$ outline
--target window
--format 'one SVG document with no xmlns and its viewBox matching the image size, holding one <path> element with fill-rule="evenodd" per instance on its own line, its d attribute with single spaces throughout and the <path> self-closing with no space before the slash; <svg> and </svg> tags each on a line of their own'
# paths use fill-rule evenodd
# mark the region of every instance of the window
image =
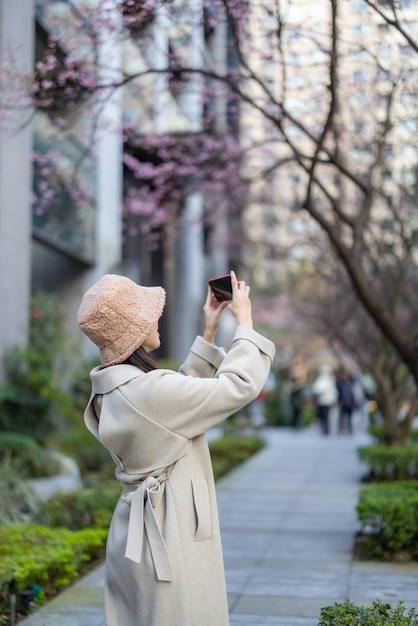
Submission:
<svg viewBox="0 0 418 626">
<path fill-rule="evenodd" d="M 287 98 L 284 104 L 290 113 L 295 114 L 300 113 L 304 110 L 306 106 L 304 101 L 300 98 L 292 97 L 288 97 L 290 98 Z"/>
<path fill-rule="evenodd" d="M 401 124 L 402 128 L 406 131 L 411 134 L 416 134 L 418 131 L 418 120 L 415 118 L 410 118 L 402 121 Z"/>
<path fill-rule="evenodd" d="M 370 25 L 364 22 L 359 22 L 358 24 L 354 25 L 353 29 L 353 33 L 354 37 L 358 39 L 362 39 L 368 37 L 370 33 Z"/>
<path fill-rule="evenodd" d="M 403 93 L 401 97 L 401 101 L 403 105 L 404 106 L 408 108 L 411 107 L 416 107 L 418 104 L 418 95 L 415 93 Z"/>
<path fill-rule="evenodd" d="M 354 83 L 357 86 L 369 84 L 371 82 L 371 78 L 370 73 L 368 70 L 356 70 L 353 75 Z"/>
<path fill-rule="evenodd" d="M 76 173 L 74 165 L 79 159 L 86 147 L 67 137 L 54 126 L 46 114 L 38 114 L 34 119 L 33 195 L 32 216 L 33 233 L 40 238 L 51 242 L 57 248 L 65 248 L 70 255 L 76 256 L 90 262 L 94 257 L 95 225 L 95 190 L 96 182 L 94 155 L 84 156 Z"/>
<path fill-rule="evenodd" d="M 386 44 L 380 44 L 377 49 L 377 55 L 382 59 L 390 59 L 392 55 L 392 49 L 390 45 Z"/>
<path fill-rule="evenodd" d="M 304 86 L 304 80 L 301 76 L 293 75 L 292 76 L 288 76 L 288 77 L 285 82 L 285 89 L 292 91 L 296 91 L 302 89 Z"/>
<path fill-rule="evenodd" d="M 359 1 L 351 2 L 351 7 L 353 14 L 359 14 L 363 13 L 367 11 L 367 6 L 365 2 L 361 0 Z"/>
</svg>

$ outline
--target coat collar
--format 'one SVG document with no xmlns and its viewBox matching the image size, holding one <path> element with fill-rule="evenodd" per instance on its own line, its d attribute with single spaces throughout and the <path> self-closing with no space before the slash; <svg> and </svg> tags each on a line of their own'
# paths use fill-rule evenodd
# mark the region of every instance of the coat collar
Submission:
<svg viewBox="0 0 418 626">
<path fill-rule="evenodd" d="M 145 373 L 133 365 L 121 364 L 111 366 L 109 367 L 99 366 L 94 368 L 90 373 L 92 384 L 92 390 L 93 394 L 103 394 L 111 392 L 116 388 L 126 383 L 135 378 L 142 376 Z"/>
</svg>

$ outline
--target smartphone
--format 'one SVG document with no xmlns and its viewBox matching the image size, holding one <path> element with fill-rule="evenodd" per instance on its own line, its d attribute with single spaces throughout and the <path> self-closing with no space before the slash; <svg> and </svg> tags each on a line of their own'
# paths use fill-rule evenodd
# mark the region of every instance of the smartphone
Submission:
<svg viewBox="0 0 418 626">
<path fill-rule="evenodd" d="M 232 300 L 232 287 L 231 278 L 230 274 L 222 276 L 213 278 L 208 281 L 209 285 L 213 292 L 216 298 L 219 302 Z"/>
</svg>

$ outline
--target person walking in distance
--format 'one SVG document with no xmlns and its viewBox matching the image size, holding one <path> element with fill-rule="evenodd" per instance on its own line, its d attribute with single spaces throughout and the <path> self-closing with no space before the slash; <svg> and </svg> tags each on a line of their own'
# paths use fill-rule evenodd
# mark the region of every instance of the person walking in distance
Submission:
<svg viewBox="0 0 418 626">
<path fill-rule="evenodd" d="M 338 427 L 339 433 L 343 433 L 346 429 L 349 434 L 353 433 L 352 426 L 352 413 L 355 405 L 355 401 L 352 384 L 347 371 L 342 366 L 337 370 L 336 385 L 338 394 L 339 416 L 339 423 Z"/>
<path fill-rule="evenodd" d="M 158 322 L 165 304 L 165 291 L 160 287 L 143 287 L 122 276 L 106 274 L 85 293 L 78 312 L 78 327 L 99 347 L 102 364 L 91 371 L 92 393 L 84 415 L 86 426 L 109 451 L 116 465 L 116 478 L 121 482 L 122 492 L 114 511 L 107 540 L 105 578 L 105 613 L 107 626 L 228 626 L 229 620 L 213 471 L 205 432 L 255 399 L 262 389 L 268 376 L 275 350 L 272 342 L 254 330 L 248 286 L 231 271 L 232 301 L 219 303 L 209 288 L 203 308 L 204 328 L 202 336 L 196 338 L 186 359 L 178 372 L 159 368 L 149 354 L 160 345 Z M 222 313 L 227 307 L 235 318 L 237 326 L 230 350 L 226 352 L 213 343 Z"/>
<path fill-rule="evenodd" d="M 291 423 L 294 429 L 300 428 L 301 424 L 301 415 L 305 400 L 306 384 L 306 369 L 303 364 L 302 357 L 296 356 L 291 363 L 290 372 L 290 393 L 291 415 Z"/>
<path fill-rule="evenodd" d="M 321 430 L 323 434 L 328 435 L 329 433 L 329 415 L 330 409 L 337 401 L 337 392 L 334 375 L 331 366 L 326 364 L 326 365 L 321 366 L 319 374 L 312 386 L 312 392 L 315 398 L 317 415 Z"/>
</svg>

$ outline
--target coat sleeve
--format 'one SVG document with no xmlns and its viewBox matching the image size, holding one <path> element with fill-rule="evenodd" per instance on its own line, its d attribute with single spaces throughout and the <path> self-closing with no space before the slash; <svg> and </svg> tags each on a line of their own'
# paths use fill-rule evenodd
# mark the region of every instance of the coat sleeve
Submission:
<svg viewBox="0 0 418 626">
<path fill-rule="evenodd" d="M 168 370 L 155 370 L 145 375 L 147 379 L 141 378 L 141 385 L 129 384 L 123 390 L 126 399 L 148 417 L 163 425 L 167 428 L 190 439 L 203 433 L 256 398 L 262 389 L 268 376 L 275 351 L 273 343 L 248 327 L 238 327 L 233 340 L 231 349 L 224 358 L 214 377 L 199 378 L 192 376 L 187 376 Z"/>
<path fill-rule="evenodd" d="M 185 361 L 181 366 L 179 370 L 180 374 L 203 378 L 209 378 L 213 377 L 221 364 L 226 354 L 223 349 L 207 342 L 199 335 L 195 340 Z"/>
</svg>

